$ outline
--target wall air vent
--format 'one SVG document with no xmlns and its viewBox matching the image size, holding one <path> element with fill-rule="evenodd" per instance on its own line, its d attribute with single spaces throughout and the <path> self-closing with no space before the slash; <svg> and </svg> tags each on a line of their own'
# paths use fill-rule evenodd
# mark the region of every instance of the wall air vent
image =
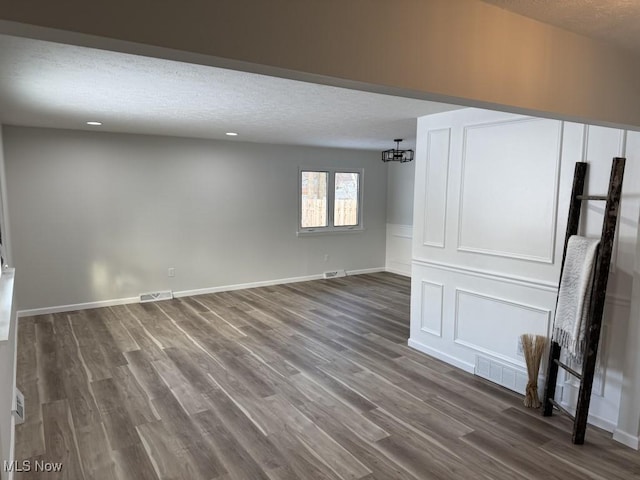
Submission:
<svg viewBox="0 0 640 480">
<path fill-rule="evenodd" d="M 12 413 L 15 418 L 15 424 L 20 424 L 24 423 L 25 419 L 24 400 L 24 396 L 20 390 L 16 388 L 15 391 L 15 407 L 12 411 Z"/>
<path fill-rule="evenodd" d="M 502 361 L 482 355 L 476 355 L 475 375 L 479 376 L 497 384 L 524 395 L 526 386 L 528 379 L 527 372 L 524 368 Z"/>
<path fill-rule="evenodd" d="M 143 303 L 164 300 L 168 300 L 173 299 L 173 294 L 171 290 L 167 291 L 163 291 L 146 293 L 140 294 L 140 302 Z"/>
<path fill-rule="evenodd" d="M 326 279 L 342 277 L 346 277 L 346 273 L 345 270 L 336 270 L 334 271 L 328 271 L 323 273 L 323 277 Z"/>
</svg>

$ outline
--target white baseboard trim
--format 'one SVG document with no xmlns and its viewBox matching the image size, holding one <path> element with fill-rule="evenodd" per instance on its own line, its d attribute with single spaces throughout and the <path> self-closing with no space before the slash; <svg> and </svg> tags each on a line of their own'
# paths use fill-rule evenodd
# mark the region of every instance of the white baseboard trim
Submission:
<svg viewBox="0 0 640 480">
<path fill-rule="evenodd" d="M 179 298 L 179 297 L 194 296 L 205 294 L 261 287 L 303 282 L 315 280 L 324 279 L 323 274 L 316 274 L 305 276 L 288 278 L 247 283 L 200 289 L 189 290 L 174 292 L 174 297 Z M 371 268 L 367 269 L 351 270 L 346 271 L 347 276 L 384 272 L 385 268 Z"/>
<path fill-rule="evenodd" d="M 172 292 L 176 298 L 201 295 L 206 294 L 215 293 L 261 287 L 291 283 L 295 283 L 323 279 L 323 274 L 317 274 L 313 275 L 288 278 L 247 283 L 204 288 Z"/>
<path fill-rule="evenodd" d="M 384 272 L 387 270 L 383 267 L 377 267 L 373 268 L 354 270 L 347 270 L 346 272 L 348 276 L 351 275 L 356 275 L 367 274 Z"/>
<path fill-rule="evenodd" d="M 312 275 L 254 282 L 197 289 L 179 291 L 173 292 L 175 298 L 190 296 L 252 288 L 302 282 L 323 279 L 323 274 Z M 57 306 L 23 310 L 17 312 L 18 318 L 23 317 L 47 314 L 67 312 L 135 303 L 139 303 L 139 297 L 124 298 Z M 372 273 L 377 273 L 387 271 L 382 267 L 352 270 L 346 271 L 349 276 Z"/>
<path fill-rule="evenodd" d="M 640 437 L 632 435 L 617 429 L 613 429 L 613 440 L 625 445 L 635 450 L 639 450 L 640 444 Z"/>
<path fill-rule="evenodd" d="M 473 374 L 475 373 L 475 365 L 463 361 L 457 358 L 411 339 L 408 339 L 408 346 L 426 354 L 450 364 L 467 372 Z"/>
<path fill-rule="evenodd" d="M 386 227 L 388 235 L 395 237 L 409 239 L 413 239 L 413 225 L 395 224 L 387 223 Z"/>
<path fill-rule="evenodd" d="M 594 426 L 602 429 L 609 432 L 614 432 L 616 425 L 615 423 L 605 418 L 590 413 L 588 416 L 587 423 Z M 575 405 L 569 404 L 568 402 L 562 401 L 561 404 L 563 407 L 574 415 L 575 415 Z M 558 394 L 558 390 L 556 390 L 556 394 Z"/>
<path fill-rule="evenodd" d="M 421 352 L 448 363 L 469 373 L 475 374 L 475 365 L 470 364 L 448 354 L 433 348 L 411 339 L 408 339 L 408 346 L 413 348 Z M 613 433 L 613 439 L 625 445 L 638 450 L 639 444 L 639 438 L 620 431 L 615 429 L 615 424 L 604 418 L 590 414 L 588 417 L 588 423 L 602 429 Z M 571 406 L 563 404 L 566 409 Z"/>
<path fill-rule="evenodd" d="M 407 277 L 411 277 L 411 272 L 409 271 L 404 271 L 396 268 L 390 267 L 386 267 L 385 270 L 387 272 L 392 273 L 403 276 Z"/>
<path fill-rule="evenodd" d="M 38 315 L 58 313 L 105 307 L 135 303 L 139 302 L 139 297 L 131 297 L 127 298 L 124 298 L 99 301 L 48 307 L 34 309 L 20 310 L 17 313 L 18 318 Z"/>
<path fill-rule="evenodd" d="M 609 432 L 614 432 L 616 424 L 611 421 L 601 417 L 589 413 L 587 422 L 590 424 Z"/>
</svg>

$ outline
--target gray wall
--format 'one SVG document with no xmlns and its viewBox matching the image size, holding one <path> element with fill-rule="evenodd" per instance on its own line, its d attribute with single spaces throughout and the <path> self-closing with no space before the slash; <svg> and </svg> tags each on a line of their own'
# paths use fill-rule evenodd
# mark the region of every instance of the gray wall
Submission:
<svg viewBox="0 0 640 480">
<path fill-rule="evenodd" d="M 251 144 L 232 141 L 214 141 L 4 126 L 4 135 L 13 259 L 17 272 L 17 304 L 21 310 L 131 297 L 143 292 L 167 289 L 179 291 L 311 275 L 338 268 L 350 270 L 385 266 L 386 169 L 374 152 Z M 306 237 L 296 237 L 298 211 L 297 166 L 347 166 L 364 168 L 364 232 Z M 176 278 L 167 278 L 168 267 L 176 268 Z"/>
<path fill-rule="evenodd" d="M 15 332 L 14 328 L 15 323 L 11 306 L 11 297 L 13 293 L 13 273 L 4 272 L 0 277 L 0 468 L 5 460 L 10 461 L 10 451 L 12 430 L 11 411 L 13 399 L 14 374 Z M 2 134 L 2 128 L 0 124 L 0 222 L 2 218 L 1 210 L 3 189 L 5 179 Z M 7 474 L 1 471 L 0 478 L 3 479 L 7 478 Z M 6 238 L 3 224 L 3 237 Z M 8 329 L 4 326 L 8 324 Z"/>
<path fill-rule="evenodd" d="M 401 163 L 389 162 L 387 169 L 387 223 L 401 225 L 413 225 L 413 217 L 415 162 Z"/>
</svg>

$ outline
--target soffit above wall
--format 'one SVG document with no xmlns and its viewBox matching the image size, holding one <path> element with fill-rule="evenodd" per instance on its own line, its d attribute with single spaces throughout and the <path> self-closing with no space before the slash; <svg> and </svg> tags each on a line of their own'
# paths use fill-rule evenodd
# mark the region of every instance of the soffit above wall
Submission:
<svg viewBox="0 0 640 480">
<path fill-rule="evenodd" d="M 104 131 L 219 139 L 228 138 L 226 132 L 238 132 L 237 140 L 254 142 L 381 150 L 393 146 L 392 138 L 406 138 L 405 146 L 414 143 L 417 117 L 460 107 L 427 101 L 359 91 L 213 67 L 36 40 L 0 35 L 0 123 L 16 125 L 75 129 L 97 129 Z M 104 122 L 102 127 L 88 127 L 85 122 L 94 120 Z"/>
<path fill-rule="evenodd" d="M 596 38 L 617 46 L 640 54 L 640 3 L 636 0 L 528 0 L 482 0 L 488 3 L 493 4 L 503 9 L 590 37 Z"/>
<path fill-rule="evenodd" d="M 395 2 L 366 0 L 307 2 L 244 0 L 229 2 L 189 0 L 187 9 L 181 2 L 156 2 L 151 16 L 147 2 L 124 0 L 96 3 L 89 10 L 83 0 L 59 2 L 32 0 L 25 2 L 9 2 L 0 13 L 0 33 L 182 61 L 413 98 L 522 113 L 611 126 L 640 128 L 639 54 L 523 16 L 479 0 L 399 0 Z"/>
</svg>

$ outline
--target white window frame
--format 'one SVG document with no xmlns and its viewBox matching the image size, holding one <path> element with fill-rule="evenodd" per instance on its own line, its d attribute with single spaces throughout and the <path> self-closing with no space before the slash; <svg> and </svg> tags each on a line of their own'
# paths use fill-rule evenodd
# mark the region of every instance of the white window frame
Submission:
<svg viewBox="0 0 640 480">
<path fill-rule="evenodd" d="M 298 197 L 298 208 L 297 231 L 298 236 L 361 232 L 365 229 L 363 220 L 364 216 L 363 202 L 364 168 L 346 168 L 308 167 L 299 167 L 298 176 L 298 185 L 297 189 Z M 315 227 L 303 228 L 301 224 L 302 218 L 302 172 L 326 172 L 328 175 L 327 198 L 327 220 L 328 226 L 324 227 Z M 353 226 L 334 226 L 335 190 L 335 173 L 355 173 L 359 174 L 358 197 L 358 224 Z"/>
</svg>

